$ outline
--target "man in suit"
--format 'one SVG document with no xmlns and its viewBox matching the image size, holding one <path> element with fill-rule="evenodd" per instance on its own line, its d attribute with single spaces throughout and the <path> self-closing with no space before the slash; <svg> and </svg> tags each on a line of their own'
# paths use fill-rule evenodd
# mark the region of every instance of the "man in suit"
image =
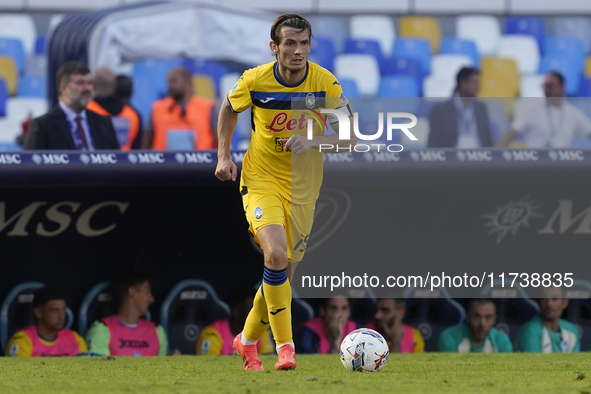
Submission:
<svg viewBox="0 0 591 394">
<path fill-rule="evenodd" d="M 24 149 L 33 150 L 92 150 L 107 149 L 118 150 L 119 146 L 113 125 L 109 117 L 102 116 L 85 108 L 92 99 L 93 89 L 93 78 L 87 66 L 80 62 L 71 61 L 62 65 L 57 73 L 57 82 L 59 97 L 59 103 L 46 114 L 33 120 L 29 124 L 24 143 Z"/>
<path fill-rule="evenodd" d="M 493 146 L 488 113 L 485 105 L 475 99 L 480 84 L 479 71 L 473 68 L 463 67 L 458 73 L 456 79 L 456 88 L 454 96 L 450 100 L 434 106 L 429 116 L 430 131 L 428 141 L 428 148 L 452 148 L 469 149 Z"/>
</svg>

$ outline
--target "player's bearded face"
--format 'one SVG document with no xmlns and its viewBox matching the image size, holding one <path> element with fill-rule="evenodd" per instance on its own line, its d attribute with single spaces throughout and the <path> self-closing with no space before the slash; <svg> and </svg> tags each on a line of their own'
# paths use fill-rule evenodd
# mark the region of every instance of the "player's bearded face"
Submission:
<svg viewBox="0 0 591 394">
<path fill-rule="evenodd" d="M 289 70 L 293 73 L 305 69 L 308 55 L 310 52 L 311 45 L 308 31 L 284 26 L 281 31 L 281 40 L 279 45 L 272 44 L 272 50 L 277 56 L 277 58 L 281 66 Z"/>
</svg>

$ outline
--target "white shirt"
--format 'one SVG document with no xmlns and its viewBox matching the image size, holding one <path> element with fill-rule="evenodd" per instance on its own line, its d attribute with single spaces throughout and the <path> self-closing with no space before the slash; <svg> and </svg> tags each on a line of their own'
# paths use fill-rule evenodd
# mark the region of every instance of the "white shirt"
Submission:
<svg viewBox="0 0 591 394">
<path fill-rule="evenodd" d="M 460 97 L 456 95 L 453 98 L 457 110 L 458 118 L 458 138 L 456 148 L 463 149 L 472 149 L 482 147 L 478 133 L 478 129 L 475 115 L 473 98 L 470 100 L 467 107 L 464 104 Z"/>
<path fill-rule="evenodd" d="M 64 103 L 60 99 L 59 104 L 66 116 L 66 118 L 71 128 L 72 137 L 75 143 L 80 140 L 76 132 L 77 126 L 76 118 L 79 116 L 81 117 L 81 123 L 85 134 L 89 149 L 87 150 L 94 150 L 94 145 L 90 134 L 90 130 L 88 122 L 86 115 L 86 110 L 84 110 L 79 114 L 78 114 Z"/>
<path fill-rule="evenodd" d="M 591 132 L 591 122 L 582 111 L 564 100 L 560 107 L 553 105 L 547 103 L 546 99 L 537 99 L 537 101 L 516 115 L 511 127 L 516 132 L 524 137 L 525 143 L 528 148 L 566 148 L 570 147 L 574 138 L 581 137 L 587 137 Z"/>
</svg>

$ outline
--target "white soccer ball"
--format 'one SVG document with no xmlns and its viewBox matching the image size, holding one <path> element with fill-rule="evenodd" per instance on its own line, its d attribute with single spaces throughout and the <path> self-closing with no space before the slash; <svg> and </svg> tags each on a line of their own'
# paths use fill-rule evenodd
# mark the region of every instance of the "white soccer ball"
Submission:
<svg viewBox="0 0 591 394">
<path fill-rule="evenodd" d="M 382 335 L 375 331 L 367 328 L 360 328 L 351 332 L 343 339 L 340 349 L 340 355 L 341 361 L 345 368 L 350 371 L 359 371 L 376 372 L 382 370 L 388 360 L 389 352 L 388 344 Z"/>
</svg>

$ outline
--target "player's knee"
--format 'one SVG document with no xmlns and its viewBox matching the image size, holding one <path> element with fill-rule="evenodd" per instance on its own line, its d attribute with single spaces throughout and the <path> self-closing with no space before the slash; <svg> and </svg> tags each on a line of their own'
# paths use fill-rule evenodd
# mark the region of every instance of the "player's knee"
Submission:
<svg viewBox="0 0 591 394">
<path fill-rule="evenodd" d="M 287 268 L 287 263 L 288 261 L 287 256 L 287 252 L 284 248 L 275 246 L 271 246 L 265 250 L 265 265 L 269 268 L 279 270 Z"/>
</svg>

